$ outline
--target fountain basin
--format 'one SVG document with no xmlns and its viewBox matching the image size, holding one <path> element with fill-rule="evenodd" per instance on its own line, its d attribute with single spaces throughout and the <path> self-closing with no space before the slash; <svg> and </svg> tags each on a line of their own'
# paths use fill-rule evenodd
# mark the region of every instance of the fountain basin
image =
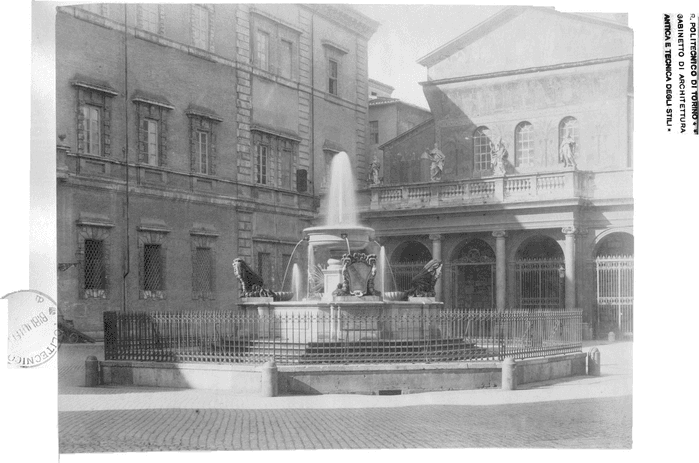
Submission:
<svg viewBox="0 0 699 463">
<path fill-rule="evenodd" d="M 347 238 L 351 250 L 364 250 L 375 238 L 375 233 L 373 228 L 357 225 L 334 225 L 332 226 L 322 226 L 310 227 L 303 230 L 304 236 L 308 237 L 309 243 L 315 246 L 326 247 L 332 249 L 347 250 Z M 346 239 L 341 236 L 346 235 Z"/>
</svg>

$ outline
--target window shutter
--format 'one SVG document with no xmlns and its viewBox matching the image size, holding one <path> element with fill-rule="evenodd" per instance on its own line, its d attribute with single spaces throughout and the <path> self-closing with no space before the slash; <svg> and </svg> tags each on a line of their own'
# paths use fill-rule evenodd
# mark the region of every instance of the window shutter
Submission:
<svg viewBox="0 0 699 463">
<path fill-rule="evenodd" d="M 308 171 L 305 169 L 300 169 L 296 171 L 296 184 L 297 192 L 303 193 L 307 191 L 307 175 Z"/>
<path fill-rule="evenodd" d="M 162 109 L 161 111 L 160 131 L 159 136 L 159 165 L 164 167 L 167 163 L 167 147 L 168 149 L 167 140 L 167 123 L 165 113 Z"/>
<path fill-rule="evenodd" d="M 85 141 L 86 137 L 85 132 L 85 128 L 84 105 L 84 101 L 80 101 L 78 107 L 77 122 L 77 143 L 78 153 L 85 153 Z"/>
<path fill-rule="evenodd" d="M 211 132 L 209 133 L 210 137 L 209 156 L 209 174 L 214 175 L 216 172 L 216 142 L 217 138 L 213 130 L 213 122 L 211 125 Z"/>
<path fill-rule="evenodd" d="M 139 156 L 138 158 L 140 163 L 148 163 L 148 124 L 146 119 L 140 113 L 139 117 L 138 142 L 138 152 Z"/>
</svg>

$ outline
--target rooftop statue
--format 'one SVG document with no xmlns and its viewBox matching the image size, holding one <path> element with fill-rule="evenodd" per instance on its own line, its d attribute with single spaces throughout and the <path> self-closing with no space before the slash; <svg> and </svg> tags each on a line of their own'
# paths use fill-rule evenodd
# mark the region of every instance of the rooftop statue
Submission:
<svg viewBox="0 0 699 463">
<path fill-rule="evenodd" d="M 444 167 L 444 162 L 446 157 L 441 151 L 438 147 L 438 143 L 435 143 L 434 148 L 428 152 L 423 153 L 422 158 L 425 159 L 430 159 L 431 163 L 430 171 L 431 181 L 441 181 Z"/>
<path fill-rule="evenodd" d="M 275 293 L 273 291 L 264 288 L 264 282 L 262 277 L 253 271 L 251 267 L 241 258 L 236 258 L 233 262 L 234 273 L 238 279 L 240 286 L 240 298 L 251 297 L 274 297 Z"/>
<path fill-rule="evenodd" d="M 559 162 L 563 162 L 565 167 L 570 167 L 577 168 L 575 160 L 575 150 L 576 144 L 574 139 L 567 133 L 561 142 L 559 150 Z"/>
<path fill-rule="evenodd" d="M 442 261 L 432 258 L 412 280 L 410 284 L 411 286 L 407 293 L 408 296 L 417 297 L 434 297 L 436 293 L 434 289 L 436 282 L 441 275 L 442 265 Z"/>
<path fill-rule="evenodd" d="M 370 165 L 371 173 L 370 171 L 370 176 L 369 180 L 370 184 L 377 185 L 381 184 L 381 179 L 379 175 L 381 165 L 376 157 L 374 157 Z"/>
<path fill-rule="evenodd" d="M 507 152 L 504 143 L 501 136 L 496 143 L 490 142 L 491 165 L 493 169 L 493 175 L 503 175 L 506 173 L 505 168 L 505 159 L 507 156 Z"/>
</svg>

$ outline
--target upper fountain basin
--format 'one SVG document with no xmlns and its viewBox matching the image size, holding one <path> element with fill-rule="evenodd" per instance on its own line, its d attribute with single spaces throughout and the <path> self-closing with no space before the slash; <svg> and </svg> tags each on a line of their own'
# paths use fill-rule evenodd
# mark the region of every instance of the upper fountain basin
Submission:
<svg viewBox="0 0 699 463">
<path fill-rule="evenodd" d="M 331 225 L 327 226 L 322 226 L 310 227 L 303 230 L 304 237 L 308 237 L 310 244 L 317 246 L 346 249 L 348 239 L 350 249 L 355 250 L 362 250 L 371 242 L 375 240 L 375 233 L 373 228 L 357 225 Z"/>
</svg>

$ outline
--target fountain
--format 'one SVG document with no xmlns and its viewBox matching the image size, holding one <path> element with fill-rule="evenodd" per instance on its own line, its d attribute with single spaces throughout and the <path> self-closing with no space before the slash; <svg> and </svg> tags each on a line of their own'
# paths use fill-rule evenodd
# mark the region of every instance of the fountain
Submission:
<svg viewBox="0 0 699 463">
<path fill-rule="evenodd" d="M 327 202 L 324 211 L 324 224 L 303 229 L 303 239 L 307 244 L 308 288 L 322 286 L 322 291 L 309 291 L 305 298 L 300 296 L 299 274 L 294 275 L 291 288 L 295 295 L 292 300 L 279 298 L 275 291 L 254 285 L 261 280 L 247 265 L 234 264 L 238 278 L 243 290 L 239 308 L 243 312 L 275 317 L 275 329 L 258 335 L 283 341 L 288 332 L 299 338 L 298 329 L 287 326 L 285 320 L 293 320 L 293 316 L 317 316 L 320 323 L 329 325 L 315 327 L 301 336 L 304 342 L 385 340 L 396 339 L 425 339 L 436 335 L 427 325 L 419 329 L 411 328 L 410 333 L 400 328 L 392 328 L 375 320 L 402 317 L 423 317 L 438 313 L 443 309 L 443 303 L 435 301 L 433 290 L 442 262 L 434 261 L 431 268 L 418 275 L 420 284 L 410 290 L 411 298 L 401 291 L 386 291 L 390 270 L 387 264 L 383 248 L 376 242 L 374 229 L 359 224 L 355 196 L 355 184 L 348 155 L 342 151 L 333 158 Z M 374 320 L 367 326 L 368 319 Z"/>
</svg>

